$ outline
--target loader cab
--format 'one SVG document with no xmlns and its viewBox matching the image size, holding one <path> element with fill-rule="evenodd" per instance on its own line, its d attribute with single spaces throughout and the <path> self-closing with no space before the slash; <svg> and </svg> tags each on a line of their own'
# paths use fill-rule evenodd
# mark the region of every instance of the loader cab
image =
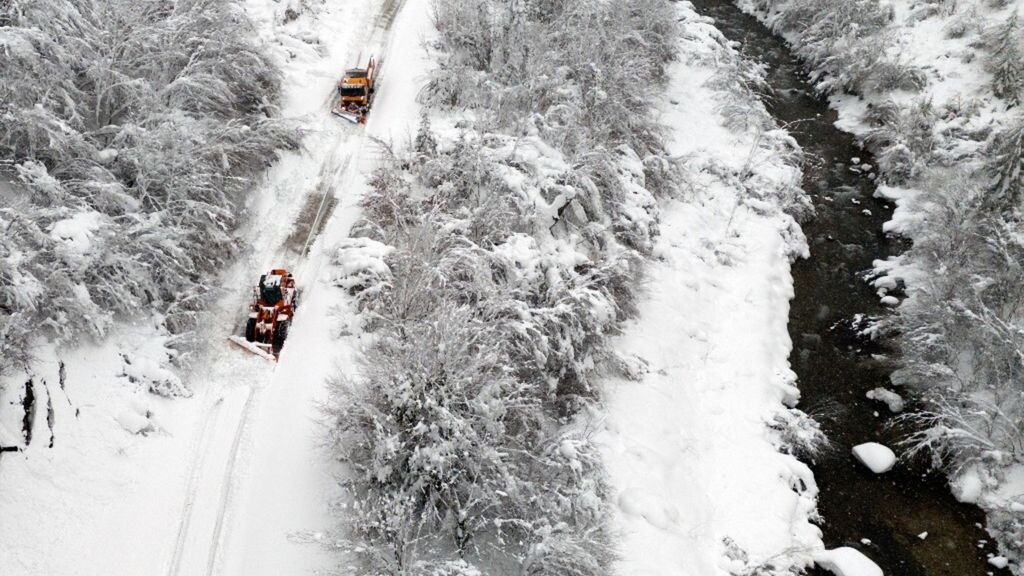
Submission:
<svg viewBox="0 0 1024 576">
<path fill-rule="evenodd" d="M 367 94 L 367 89 L 365 85 L 353 85 L 341 84 L 338 89 L 340 96 L 352 98 L 352 97 L 359 98 L 365 97 Z"/>
<path fill-rule="evenodd" d="M 364 69 L 350 69 L 345 72 L 343 79 L 338 83 L 338 94 L 344 98 L 362 98 L 368 95 L 369 82 L 368 81 L 368 71 Z"/>
<path fill-rule="evenodd" d="M 261 275 L 259 290 L 260 301 L 267 306 L 276 306 L 282 299 L 282 291 L 281 284 L 282 276 L 273 274 Z"/>
</svg>

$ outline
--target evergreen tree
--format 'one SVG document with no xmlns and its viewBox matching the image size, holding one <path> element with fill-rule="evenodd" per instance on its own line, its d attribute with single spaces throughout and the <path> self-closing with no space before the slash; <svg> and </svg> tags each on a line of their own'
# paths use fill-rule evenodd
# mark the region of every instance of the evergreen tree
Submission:
<svg viewBox="0 0 1024 576">
<path fill-rule="evenodd" d="M 424 111 L 421 115 L 420 123 L 418 129 L 414 144 L 416 153 L 420 156 L 434 156 L 437 151 L 437 142 L 431 130 L 429 115 Z"/>
<path fill-rule="evenodd" d="M 994 180 L 994 187 L 992 201 L 997 204 L 1001 210 L 1013 210 L 1018 208 L 1024 189 L 1024 117 L 1020 117 L 1011 127 L 1000 134 L 995 138 L 988 166 L 989 171 Z"/>
<path fill-rule="evenodd" d="M 1020 104 L 1024 82 L 1024 32 L 1020 27 L 1016 11 L 1005 24 L 996 29 L 990 41 L 991 53 L 988 60 L 988 66 L 993 75 L 993 90 L 996 96 L 1003 98 L 1014 104 Z"/>
</svg>

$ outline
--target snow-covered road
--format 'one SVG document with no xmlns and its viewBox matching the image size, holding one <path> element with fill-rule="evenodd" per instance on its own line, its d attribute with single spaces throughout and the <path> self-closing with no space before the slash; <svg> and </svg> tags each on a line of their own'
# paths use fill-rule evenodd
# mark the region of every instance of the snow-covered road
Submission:
<svg viewBox="0 0 1024 576">
<path fill-rule="evenodd" d="M 318 174 L 316 189 L 333 194 L 336 206 L 321 236 L 311 243 L 307 258 L 297 258 L 296 274 L 304 286 L 303 301 L 285 350 L 266 383 L 255 388 L 251 411 L 243 410 L 238 421 L 240 435 L 234 446 L 242 451 L 238 468 L 219 481 L 214 477 L 202 484 L 210 491 L 219 485 L 224 494 L 215 515 L 203 514 L 215 524 L 205 559 L 207 573 L 184 569 L 181 574 L 212 573 L 255 575 L 325 571 L 340 561 L 330 544 L 339 518 L 330 505 L 340 497 L 336 475 L 344 473 L 325 449 L 319 408 L 326 399 L 329 378 L 354 374 L 353 353 L 359 344 L 359 334 L 346 328 L 344 295 L 323 275 L 332 245 L 345 236 L 358 215 L 358 203 L 375 160 L 369 137 L 384 139 L 413 130 L 419 114 L 414 98 L 424 77 L 409 70 L 423 70 L 419 28 L 428 21 L 424 3 L 404 12 L 401 0 L 386 0 L 376 5 L 326 6 L 306 23 L 327 46 L 327 56 L 319 61 L 320 67 L 290 65 L 285 70 L 299 77 L 288 85 L 305 87 L 300 90 L 289 89 L 289 98 L 311 107 L 320 106 L 322 129 L 306 138 L 305 175 Z M 342 67 L 373 55 L 382 63 L 379 92 L 366 127 L 349 125 L 326 115 L 322 95 L 330 93 Z M 280 184 L 287 185 L 292 176 L 284 170 Z M 233 376 L 231 369 L 217 371 L 227 380 Z M 216 377 L 208 387 L 221 388 Z M 402 39 L 392 47 L 392 34 Z M 347 30 L 357 31 L 352 37 L 340 33 Z"/>
</svg>

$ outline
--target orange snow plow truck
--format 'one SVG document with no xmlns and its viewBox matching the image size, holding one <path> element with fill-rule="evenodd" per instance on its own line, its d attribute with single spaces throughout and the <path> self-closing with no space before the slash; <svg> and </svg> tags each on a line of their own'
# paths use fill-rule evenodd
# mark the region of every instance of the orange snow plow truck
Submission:
<svg viewBox="0 0 1024 576">
<path fill-rule="evenodd" d="M 366 66 L 348 69 L 337 85 L 337 102 L 332 111 L 334 114 L 351 122 L 361 124 L 365 123 L 375 92 L 378 67 L 376 60 L 371 56 Z"/>
<path fill-rule="evenodd" d="M 276 360 L 287 338 L 289 328 L 298 304 L 298 292 L 293 275 L 284 269 L 273 269 L 269 273 L 261 275 L 258 286 L 253 289 L 253 300 L 249 307 L 249 314 L 244 331 L 244 337 L 232 336 L 228 339 L 252 353 L 270 360 Z"/>
</svg>

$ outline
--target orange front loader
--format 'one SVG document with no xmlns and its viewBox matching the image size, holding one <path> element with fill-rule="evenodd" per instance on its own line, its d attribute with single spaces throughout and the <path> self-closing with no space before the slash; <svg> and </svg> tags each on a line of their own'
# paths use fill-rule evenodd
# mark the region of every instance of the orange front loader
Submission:
<svg viewBox="0 0 1024 576">
<path fill-rule="evenodd" d="M 374 58 L 370 57 L 366 66 L 348 69 L 341 80 L 337 84 L 338 100 L 332 111 L 336 115 L 354 123 L 362 124 L 366 122 L 366 117 L 369 112 L 376 89 L 376 81 L 378 66 Z"/>
<path fill-rule="evenodd" d="M 284 269 L 273 269 L 269 273 L 261 275 L 259 283 L 253 290 L 253 300 L 249 307 L 250 311 L 244 331 L 244 339 L 236 336 L 228 337 L 231 341 L 255 354 L 268 359 L 276 360 L 288 335 L 288 331 L 298 304 L 298 292 L 293 275 Z"/>
</svg>

